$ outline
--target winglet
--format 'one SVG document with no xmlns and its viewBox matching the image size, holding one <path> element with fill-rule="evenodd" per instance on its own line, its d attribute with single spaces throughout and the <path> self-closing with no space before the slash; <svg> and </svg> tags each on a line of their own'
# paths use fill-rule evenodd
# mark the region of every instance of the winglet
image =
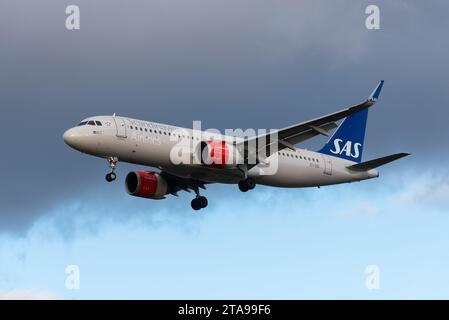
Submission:
<svg viewBox="0 0 449 320">
<path fill-rule="evenodd" d="M 378 99 L 380 95 L 384 82 L 384 80 L 381 80 L 371 94 L 368 98 L 367 100 L 371 102 L 376 102 Z"/>
</svg>

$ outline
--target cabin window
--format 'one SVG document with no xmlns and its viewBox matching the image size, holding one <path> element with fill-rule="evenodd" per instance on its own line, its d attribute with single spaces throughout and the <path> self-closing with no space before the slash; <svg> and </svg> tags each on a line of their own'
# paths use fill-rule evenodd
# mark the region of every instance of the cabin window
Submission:
<svg viewBox="0 0 449 320">
<path fill-rule="evenodd" d="M 95 121 L 91 121 L 93 120 L 89 121 L 88 120 L 88 125 L 92 125 L 95 126 Z"/>
<path fill-rule="evenodd" d="M 102 126 L 102 123 L 99 121 L 95 121 L 96 125 L 98 126 Z"/>
</svg>

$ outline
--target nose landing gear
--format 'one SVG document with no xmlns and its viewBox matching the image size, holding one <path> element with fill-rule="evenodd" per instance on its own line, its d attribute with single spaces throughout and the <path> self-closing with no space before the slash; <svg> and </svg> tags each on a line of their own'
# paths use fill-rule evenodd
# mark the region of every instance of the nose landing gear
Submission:
<svg viewBox="0 0 449 320">
<path fill-rule="evenodd" d="M 116 174 L 113 172 L 106 174 L 105 179 L 107 180 L 105 181 L 111 182 L 115 180 L 116 178 Z"/>
<path fill-rule="evenodd" d="M 105 177 L 106 181 L 111 182 L 115 180 L 117 176 L 116 175 L 115 171 L 117 162 L 118 162 L 118 158 L 116 157 L 108 157 L 107 160 L 109 165 L 110 171 Z"/>
</svg>

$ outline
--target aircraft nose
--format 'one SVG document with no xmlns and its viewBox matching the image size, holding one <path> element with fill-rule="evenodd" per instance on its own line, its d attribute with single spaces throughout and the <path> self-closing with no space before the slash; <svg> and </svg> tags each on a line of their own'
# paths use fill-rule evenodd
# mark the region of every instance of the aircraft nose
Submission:
<svg viewBox="0 0 449 320">
<path fill-rule="evenodd" d="M 79 141 L 79 136 L 73 128 L 70 129 L 64 132 L 63 136 L 64 142 L 68 145 L 72 147 L 75 147 L 77 144 L 78 139 Z"/>
</svg>

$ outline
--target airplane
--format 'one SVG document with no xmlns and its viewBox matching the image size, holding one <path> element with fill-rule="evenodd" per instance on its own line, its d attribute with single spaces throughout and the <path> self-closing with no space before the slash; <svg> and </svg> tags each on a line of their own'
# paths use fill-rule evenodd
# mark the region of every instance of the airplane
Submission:
<svg viewBox="0 0 449 320">
<path fill-rule="evenodd" d="M 66 144 L 83 153 L 106 159 L 109 165 L 109 172 L 105 177 L 108 182 L 114 181 L 117 177 L 115 172 L 118 161 L 150 167 L 158 170 L 137 170 L 128 173 L 125 179 L 125 189 L 132 196 L 154 199 L 163 199 L 170 195 L 178 196 L 179 191 L 194 191 L 196 196 L 191 202 L 191 206 L 195 211 L 204 208 L 209 204 L 207 198 L 200 194 L 200 189 L 206 189 L 206 185 L 214 183 L 236 184 L 243 193 L 253 189 L 257 184 L 269 186 L 291 188 L 315 187 L 359 181 L 378 177 L 379 173 L 376 168 L 409 155 L 409 153 L 400 153 L 362 162 L 362 156 L 368 111 L 378 100 L 384 83 L 382 79 L 365 101 L 333 113 L 281 129 L 245 137 L 231 136 L 202 130 L 184 128 L 114 115 L 110 116 L 95 116 L 84 119 L 76 126 L 67 130 L 62 136 Z M 329 140 L 321 149 L 315 152 L 294 147 L 295 145 L 319 135 L 330 136 Z M 335 132 L 331 136 L 330 131 L 336 128 Z M 339 126 L 335 123 L 343 119 Z"/>
</svg>

